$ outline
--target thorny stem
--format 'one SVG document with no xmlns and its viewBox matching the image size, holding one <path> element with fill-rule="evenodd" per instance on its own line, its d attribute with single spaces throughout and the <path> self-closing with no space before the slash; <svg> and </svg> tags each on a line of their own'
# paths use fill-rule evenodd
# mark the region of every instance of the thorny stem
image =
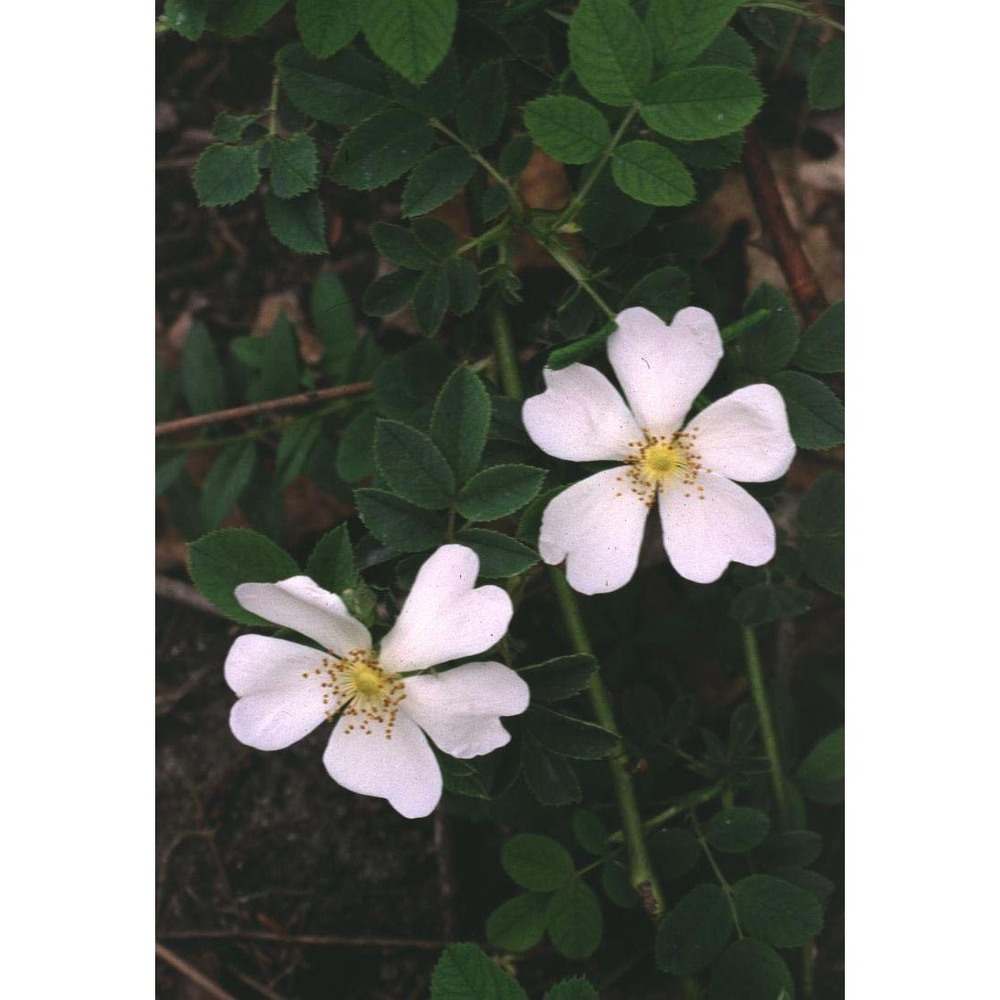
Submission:
<svg viewBox="0 0 1000 1000">
<path fill-rule="evenodd" d="M 586 198 L 625 132 L 639 111 L 639 104 L 633 104 L 619 126 L 608 146 L 590 172 L 582 186 L 559 217 L 554 227 L 557 230 L 572 221 L 585 204 Z"/>
<path fill-rule="evenodd" d="M 649 832 L 664 824 L 673 818 L 713 799 L 723 794 L 727 783 L 723 780 L 710 787 L 688 795 L 661 812 L 643 822 L 643 830 Z M 621 830 L 611 833 L 608 839 L 610 843 L 620 843 L 623 839 L 623 834 Z"/>
<path fill-rule="evenodd" d="M 430 125 L 459 145 L 467 152 L 469 156 L 483 167 L 489 175 L 507 190 L 516 214 L 521 214 L 521 203 L 516 191 L 508 179 L 501 174 L 495 167 L 474 148 L 467 143 L 458 135 L 436 118 L 431 117 L 428 121 Z"/>
<path fill-rule="evenodd" d="M 651 918 L 658 920 L 662 915 L 664 904 L 662 892 L 648 853 L 642 821 L 631 777 L 626 769 L 627 757 L 620 744 L 617 752 L 608 759 L 622 823 L 622 835 L 628 855 L 630 883 L 639 895 L 642 907 Z M 592 655 L 592 648 L 573 592 L 561 571 L 555 567 L 550 567 L 550 576 L 573 648 L 580 654 Z M 620 736 L 609 697 L 598 672 L 590 680 L 588 692 L 595 717 L 601 726 Z"/>
<path fill-rule="evenodd" d="M 616 314 L 597 292 L 590 286 L 590 280 L 573 256 L 559 240 L 550 237 L 542 243 L 553 258 L 581 287 L 610 319 L 614 319 Z"/>
<path fill-rule="evenodd" d="M 770 773 L 780 820 L 783 828 L 787 829 L 789 824 L 789 806 L 777 735 L 766 692 L 756 635 L 752 627 L 744 626 L 742 631 L 747 670 L 752 696 L 759 717 L 765 749 L 770 765 Z"/>
<path fill-rule="evenodd" d="M 498 224 L 490 229 L 466 242 L 455 251 L 456 256 L 460 256 L 469 251 L 474 249 L 482 244 L 499 238 L 503 235 L 507 228 L 508 224 L 507 220 L 503 220 Z"/>
<path fill-rule="evenodd" d="M 641 818 L 631 778 L 626 769 L 626 756 L 620 751 L 608 760 L 622 821 L 622 831 L 629 861 L 630 882 L 639 895 L 644 910 L 654 919 L 659 919 L 663 910 L 662 892 L 648 855 Z M 498 301 L 492 310 L 492 328 L 500 370 L 501 384 L 509 397 L 518 401 L 523 400 L 524 394 L 509 326 L 503 305 Z M 561 571 L 550 566 L 552 582 L 573 648 L 579 653 L 592 656 L 592 648 L 574 595 Z M 620 736 L 608 695 L 599 674 L 595 673 L 591 679 L 588 691 L 595 717 L 604 728 Z"/>
<path fill-rule="evenodd" d="M 732 897 L 732 889 L 722 873 L 702 832 L 696 816 L 692 811 L 691 821 L 698 841 L 725 895 L 730 908 L 733 920 L 738 935 L 741 940 L 744 936 L 741 928 L 737 912 Z"/>
</svg>

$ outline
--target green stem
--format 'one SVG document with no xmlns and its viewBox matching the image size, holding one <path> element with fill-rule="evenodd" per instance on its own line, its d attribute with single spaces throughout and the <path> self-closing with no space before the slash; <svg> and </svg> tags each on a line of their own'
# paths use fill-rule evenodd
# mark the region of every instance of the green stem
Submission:
<svg viewBox="0 0 1000 1000">
<path fill-rule="evenodd" d="M 742 6 L 746 8 L 752 8 L 771 9 L 793 14 L 818 22 L 841 32 L 845 31 L 844 25 L 825 16 L 814 12 L 803 6 L 778 0 L 748 0 Z"/>
<path fill-rule="evenodd" d="M 769 761 L 772 783 L 782 828 L 788 829 L 790 815 L 787 792 L 777 736 L 766 692 L 756 635 L 752 627 L 744 626 L 742 630 L 744 647 L 748 676 L 752 695 L 758 714 L 766 753 Z"/>
<path fill-rule="evenodd" d="M 696 815 L 692 812 L 691 821 L 698 841 L 725 895 L 731 911 L 733 922 L 739 938 L 744 937 L 739 921 L 738 914 L 732 896 L 732 890 L 717 863 L 698 822 Z"/>
<path fill-rule="evenodd" d="M 569 203 L 553 227 L 557 230 L 572 221 L 585 204 L 586 198 L 625 132 L 639 111 L 640 107 L 638 103 L 632 105 L 600 158 L 588 175 L 583 185 Z"/>
<path fill-rule="evenodd" d="M 500 371 L 501 383 L 507 396 L 519 402 L 525 397 L 517 359 L 506 311 L 498 299 L 494 305 L 491 316 L 491 323 L 496 354 Z"/>
<path fill-rule="evenodd" d="M 723 342 L 727 343 L 743 333 L 757 325 L 771 315 L 772 310 L 765 308 L 761 308 L 720 329 L 720 335 Z"/>
<path fill-rule="evenodd" d="M 473 160 L 480 164 L 489 175 L 507 190 L 516 214 L 521 215 L 521 202 L 516 191 L 508 179 L 501 174 L 498 170 L 473 147 L 468 144 L 458 135 L 436 118 L 429 118 L 429 124 L 463 148 Z"/>
<path fill-rule="evenodd" d="M 507 221 L 505 220 L 478 236 L 471 239 L 458 248 L 455 252 L 456 256 L 460 256 L 467 252 L 476 248 L 482 244 L 500 239 L 503 235 L 508 225 Z"/>
<path fill-rule="evenodd" d="M 710 787 L 696 792 L 682 798 L 666 809 L 643 822 L 643 831 L 648 832 L 654 830 L 677 816 L 711 800 L 722 794 L 726 787 L 726 781 L 722 780 Z M 611 833 L 608 839 L 610 843 L 620 843 L 623 839 L 623 834 L 621 830 Z"/>
<path fill-rule="evenodd" d="M 270 102 L 268 109 L 269 115 L 268 134 L 272 136 L 276 135 L 278 118 L 278 108 L 280 92 L 280 76 L 275 72 L 272 83 Z"/>
<path fill-rule="evenodd" d="M 569 251 L 558 239 L 549 237 L 548 239 L 543 239 L 543 244 L 551 255 L 557 262 L 581 287 L 610 319 L 614 319 L 616 314 L 597 292 L 591 287 L 589 278 Z"/>
<path fill-rule="evenodd" d="M 630 883 L 639 895 L 644 910 L 654 919 L 659 919 L 663 911 L 663 895 L 649 856 L 644 834 L 642 821 L 631 777 L 626 768 L 627 758 L 620 745 L 618 751 L 608 759 L 622 823 L 622 834 L 628 855 Z M 573 648 L 580 654 L 592 655 L 592 649 L 575 596 L 562 572 L 557 567 L 550 567 L 550 576 Z M 601 726 L 620 736 L 608 693 L 598 672 L 590 680 L 588 692 L 595 717 Z"/>
</svg>

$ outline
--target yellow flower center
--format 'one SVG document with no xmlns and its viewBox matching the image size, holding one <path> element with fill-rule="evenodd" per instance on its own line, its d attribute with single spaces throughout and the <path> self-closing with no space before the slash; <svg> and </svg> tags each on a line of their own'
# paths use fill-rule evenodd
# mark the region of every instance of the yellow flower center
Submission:
<svg viewBox="0 0 1000 1000">
<path fill-rule="evenodd" d="M 370 735 L 377 730 L 383 732 L 386 738 L 391 740 L 400 704 L 406 697 L 404 683 L 398 674 L 387 672 L 379 667 L 377 651 L 359 649 L 348 652 L 342 659 L 330 654 L 323 659 L 323 667 L 314 669 L 313 676 L 327 674 L 327 679 L 320 685 L 324 689 L 323 700 L 328 720 L 340 711 L 346 722 L 344 729 L 345 735 L 356 732 Z M 310 674 L 306 672 L 302 676 L 309 679 Z"/>
<path fill-rule="evenodd" d="M 652 507 L 658 490 L 684 488 L 684 497 L 704 500 L 704 487 L 696 481 L 702 472 L 711 473 L 712 469 L 703 469 L 700 456 L 695 449 L 698 428 L 695 426 L 668 436 L 651 434 L 648 429 L 643 428 L 643 440 L 629 443 L 630 451 L 625 460 L 628 469 L 617 479 L 623 485 L 616 495 L 621 497 L 624 487 L 639 496 L 647 507 Z"/>
</svg>

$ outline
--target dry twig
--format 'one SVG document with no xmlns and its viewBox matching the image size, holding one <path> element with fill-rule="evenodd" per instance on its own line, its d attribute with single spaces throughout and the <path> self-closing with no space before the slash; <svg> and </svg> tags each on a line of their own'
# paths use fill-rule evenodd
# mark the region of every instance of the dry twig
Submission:
<svg viewBox="0 0 1000 1000">
<path fill-rule="evenodd" d="M 223 989 L 169 949 L 157 942 L 155 946 L 156 956 L 170 965 L 191 982 L 203 989 L 207 995 L 218 1000 L 237 1000 L 234 996 Z"/>
</svg>

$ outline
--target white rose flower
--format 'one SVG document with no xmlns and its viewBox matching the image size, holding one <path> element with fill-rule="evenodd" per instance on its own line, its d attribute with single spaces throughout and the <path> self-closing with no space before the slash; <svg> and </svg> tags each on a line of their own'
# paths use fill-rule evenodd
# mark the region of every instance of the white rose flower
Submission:
<svg viewBox="0 0 1000 1000">
<path fill-rule="evenodd" d="M 529 687 L 515 671 L 497 662 L 468 663 L 440 673 L 421 673 L 438 664 L 479 653 L 493 646 L 505 633 L 514 611 L 508 594 L 497 586 L 474 587 L 480 560 L 469 547 L 445 544 L 422 565 L 397 620 L 376 651 L 367 628 L 348 613 L 342 600 L 303 575 L 276 583 L 246 583 L 236 588 L 235 597 L 246 610 L 315 640 L 323 650 L 260 634 L 239 637 L 225 662 L 225 678 L 238 697 L 230 716 L 231 729 L 240 742 L 261 750 L 280 750 L 302 738 L 322 723 L 338 717 L 322 760 L 334 781 L 359 794 L 383 797 L 407 819 L 428 816 L 439 802 L 442 791 L 442 774 L 427 737 L 446 753 L 461 759 L 483 755 L 510 742 L 499 718 L 524 713 L 529 703 Z"/>
<path fill-rule="evenodd" d="M 603 374 L 589 366 L 575 363 L 561 370 L 544 369 L 546 391 L 525 401 L 522 419 L 532 440 L 549 455 L 572 461 L 611 460 L 622 463 L 576 483 L 555 497 L 544 510 L 539 537 L 539 553 L 548 564 L 566 563 L 567 580 L 574 589 L 585 594 L 608 593 L 625 585 L 635 572 L 648 511 L 657 500 L 668 559 L 682 577 L 705 584 L 718 579 L 732 560 L 756 567 L 769 561 L 775 554 L 775 528 L 764 507 L 733 481 L 764 482 L 779 478 L 789 468 L 795 452 L 782 395 L 772 385 L 748 385 L 709 405 L 684 427 L 683 420 L 724 354 L 715 318 L 702 308 L 681 309 L 669 326 L 645 308 L 630 308 L 616 316 L 617 328 L 607 342 L 608 357 L 628 403 Z"/>
</svg>

